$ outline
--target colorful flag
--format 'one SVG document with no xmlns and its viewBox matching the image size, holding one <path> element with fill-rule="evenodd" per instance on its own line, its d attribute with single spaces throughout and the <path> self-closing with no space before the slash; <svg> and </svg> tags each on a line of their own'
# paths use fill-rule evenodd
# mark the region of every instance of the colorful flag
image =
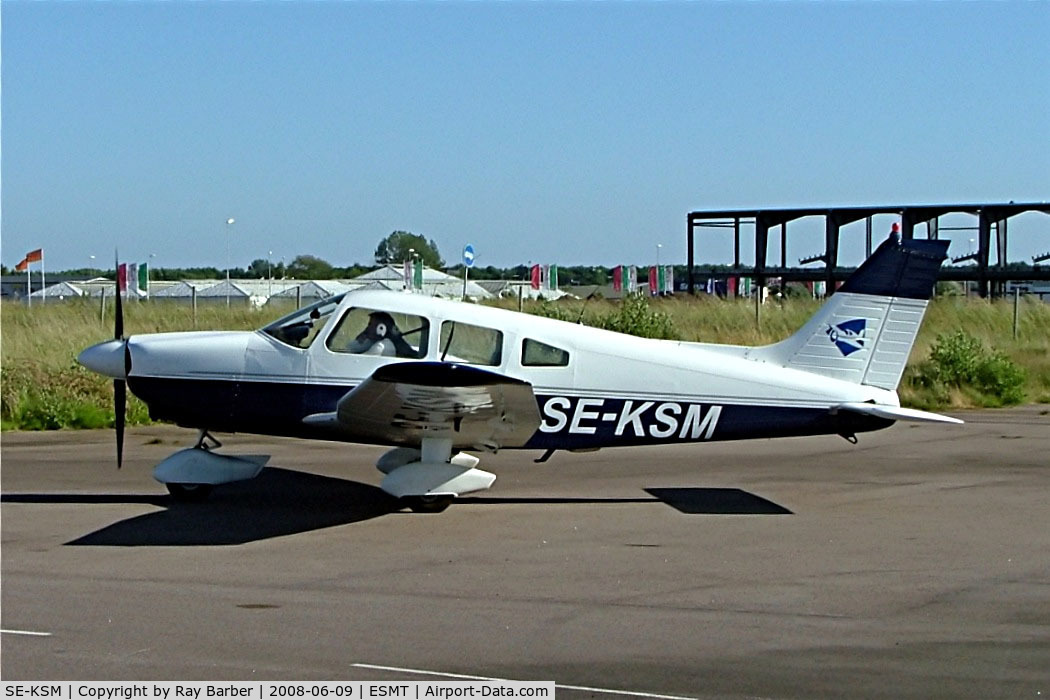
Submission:
<svg viewBox="0 0 1050 700">
<path fill-rule="evenodd" d="M 412 289 L 413 275 L 412 264 L 410 260 L 406 260 L 403 264 L 403 289 Z"/>
<path fill-rule="evenodd" d="M 669 266 L 664 267 L 663 291 L 668 294 L 674 294 L 673 270 L 673 266 Z"/>
<path fill-rule="evenodd" d="M 127 288 L 127 264 L 119 264 L 117 270 L 118 292 L 126 292 Z"/>
<path fill-rule="evenodd" d="M 650 266 L 648 273 L 648 287 L 650 296 L 655 296 L 659 293 L 658 284 L 657 266 Z"/>
<path fill-rule="evenodd" d="M 148 299 L 149 293 L 149 271 L 148 262 L 146 263 L 140 263 L 138 267 L 138 289 L 145 294 Z"/>
<path fill-rule="evenodd" d="M 631 265 L 628 269 L 627 292 L 632 294 L 638 292 L 637 270 L 637 266 Z"/>
<path fill-rule="evenodd" d="M 541 278 L 542 274 L 540 265 L 538 264 L 532 266 L 530 273 L 531 288 L 538 290 L 541 288 Z"/>
<path fill-rule="evenodd" d="M 547 288 L 553 291 L 558 289 L 558 266 L 555 264 L 551 264 L 547 272 Z"/>
<path fill-rule="evenodd" d="M 623 266 L 621 265 L 613 268 L 613 290 L 619 292 L 623 292 Z"/>
<path fill-rule="evenodd" d="M 28 268 L 29 262 L 28 258 L 25 258 L 15 266 L 15 271 L 26 271 Z"/>
<path fill-rule="evenodd" d="M 728 277 L 727 280 L 727 296 L 736 297 L 737 295 L 737 288 L 738 278 L 734 277 Z"/>
<path fill-rule="evenodd" d="M 413 272 L 413 288 L 417 290 L 422 290 L 423 286 L 423 260 L 419 258 L 414 259 Z"/>
<path fill-rule="evenodd" d="M 41 261 L 43 257 L 42 248 L 30 252 L 26 254 L 25 261 L 28 263 L 37 262 Z"/>
<path fill-rule="evenodd" d="M 128 298 L 133 296 L 137 297 L 139 292 L 139 286 L 138 265 L 135 263 L 131 263 L 127 265 L 126 275 L 127 293 Z"/>
</svg>

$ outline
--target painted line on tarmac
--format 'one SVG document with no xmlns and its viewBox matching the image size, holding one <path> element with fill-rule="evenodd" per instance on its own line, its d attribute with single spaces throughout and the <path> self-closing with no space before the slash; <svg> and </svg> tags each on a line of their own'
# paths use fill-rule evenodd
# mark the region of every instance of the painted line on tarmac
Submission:
<svg viewBox="0 0 1050 700">
<path fill-rule="evenodd" d="M 52 636 L 52 633 L 46 632 L 5 629 L 0 629 L 0 634 L 9 634 L 27 636 L 47 637 Z"/>
<path fill-rule="evenodd" d="M 372 670 L 379 670 L 409 674 L 426 675 L 467 680 L 473 680 L 497 682 L 515 682 L 514 679 L 499 678 L 443 672 L 359 663 L 353 663 L 353 667 Z M 555 689 L 572 690 L 633 697 L 646 698 L 657 700 L 701 700 L 695 697 L 651 693 L 572 685 L 555 683 Z"/>
</svg>

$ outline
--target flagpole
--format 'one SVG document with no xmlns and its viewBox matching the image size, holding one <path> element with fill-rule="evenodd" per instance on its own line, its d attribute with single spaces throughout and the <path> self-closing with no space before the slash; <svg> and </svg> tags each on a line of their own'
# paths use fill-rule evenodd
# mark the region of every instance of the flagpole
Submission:
<svg viewBox="0 0 1050 700">
<path fill-rule="evenodd" d="M 44 262 L 44 258 L 43 253 L 41 248 L 41 281 L 42 299 L 42 303 L 46 303 L 46 283 Z"/>
<path fill-rule="evenodd" d="M 31 269 L 28 263 L 26 264 L 27 282 L 27 305 L 31 307 L 31 295 L 32 291 L 31 284 Z"/>
</svg>

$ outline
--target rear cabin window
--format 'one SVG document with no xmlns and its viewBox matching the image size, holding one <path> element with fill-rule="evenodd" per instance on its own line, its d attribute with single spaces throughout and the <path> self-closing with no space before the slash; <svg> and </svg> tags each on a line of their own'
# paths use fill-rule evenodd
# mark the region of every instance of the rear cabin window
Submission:
<svg viewBox="0 0 1050 700">
<path fill-rule="evenodd" d="M 440 339 L 440 356 L 442 361 L 493 366 L 501 365 L 502 358 L 503 333 L 497 330 L 453 321 L 446 321 L 442 324 Z"/>
<path fill-rule="evenodd" d="M 531 339 L 524 339 L 522 347 L 522 365 L 532 367 L 566 367 L 569 363 L 569 353 L 565 350 Z"/>
<path fill-rule="evenodd" d="M 326 344 L 329 350 L 338 353 L 359 354 L 418 359 L 426 356 L 429 333 L 429 322 L 425 318 L 413 315 L 365 308 L 351 308 L 339 321 L 338 325 L 329 336 Z"/>
</svg>

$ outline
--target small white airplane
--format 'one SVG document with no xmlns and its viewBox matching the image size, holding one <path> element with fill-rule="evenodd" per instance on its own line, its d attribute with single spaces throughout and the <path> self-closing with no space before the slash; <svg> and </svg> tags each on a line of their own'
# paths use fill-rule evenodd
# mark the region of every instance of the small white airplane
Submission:
<svg viewBox="0 0 1050 700">
<path fill-rule="evenodd" d="M 646 339 L 516 312 L 398 292 L 356 291 L 325 299 L 252 332 L 186 332 L 123 336 L 122 309 L 118 306 L 115 339 L 86 348 L 77 358 L 85 367 L 114 379 L 119 467 L 121 459 L 127 388 L 146 403 L 153 418 L 200 430 L 197 445 L 169 456 L 153 472 L 177 499 L 203 499 L 214 485 L 255 477 L 263 467 L 263 461 L 218 454 L 209 431 L 240 432 L 393 446 L 378 462 L 382 489 L 416 510 L 442 511 L 456 496 L 489 488 L 496 476 L 476 467 L 480 459 L 467 453 L 514 449 L 544 449 L 543 461 L 556 450 L 583 451 L 619 446 L 831 434 L 856 442 L 856 433 L 886 428 L 898 420 L 961 423 L 958 419 L 901 407 L 896 390 L 948 248 L 947 241 L 888 239 L 797 333 L 778 344 L 751 347 Z"/>
</svg>

